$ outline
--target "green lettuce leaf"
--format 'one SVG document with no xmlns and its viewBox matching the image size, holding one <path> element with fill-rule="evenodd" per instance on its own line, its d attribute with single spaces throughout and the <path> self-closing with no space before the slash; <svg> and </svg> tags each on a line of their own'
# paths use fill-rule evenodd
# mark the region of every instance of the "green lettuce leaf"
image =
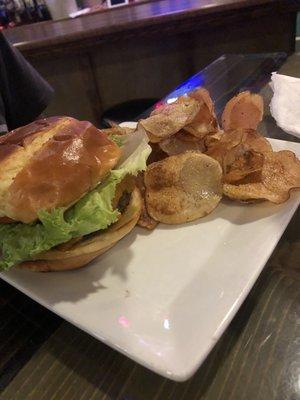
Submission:
<svg viewBox="0 0 300 400">
<path fill-rule="evenodd" d="M 21 223 L 5 225 L 0 223 L 0 247 L 2 254 L 0 261 L 0 270 L 6 270 L 15 265 L 23 261 L 31 259 L 41 253 L 48 250 L 57 245 L 68 241 L 73 238 L 85 235 L 100 230 L 105 229 L 119 218 L 119 211 L 112 208 L 112 201 L 115 195 L 116 187 L 123 179 L 127 174 L 136 175 L 138 172 L 146 169 L 146 161 L 151 151 L 151 149 L 147 142 L 146 137 L 140 134 L 136 134 L 128 138 L 124 146 L 121 163 L 116 169 L 112 170 L 107 179 L 93 190 L 80 199 L 74 206 L 67 210 L 61 208 L 55 209 L 50 212 L 43 210 L 39 211 L 39 222 L 30 225 Z"/>
<path fill-rule="evenodd" d="M 121 135 L 120 135 L 113 134 L 109 135 L 109 137 L 113 142 L 117 144 L 118 147 L 123 147 L 124 145 L 124 137 Z"/>
</svg>

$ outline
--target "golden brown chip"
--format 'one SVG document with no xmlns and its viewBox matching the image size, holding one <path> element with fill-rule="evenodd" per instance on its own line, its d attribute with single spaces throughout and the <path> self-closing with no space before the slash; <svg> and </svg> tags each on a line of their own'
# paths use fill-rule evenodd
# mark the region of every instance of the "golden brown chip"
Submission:
<svg viewBox="0 0 300 400">
<path fill-rule="evenodd" d="M 145 173 L 146 199 L 146 203 L 147 209 L 151 217 L 158 221 L 169 224 L 178 224 L 194 220 L 210 213 L 218 204 L 222 197 L 222 171 L 218 162 L 211 158 L 198 152 L 189 151 L 185 153 L 169 157 L 161 161 L 150 165 Z"/>
<path fill-rule="evenodd" d="M 141 120 L 139 123 L 145 130 L 149 137 L 150 141 L 155 142 L 159 141 L 176 133 L 185 126 L 192 122 L 200 109 L 199 103 L 194 99 L 187 97 L 183 97 L 171 104 L 164 105 L 152 112 L 149 118 Z"/>
<path fill-rule="evenodd" d="M 221 138 L 223 134 L 223 131 L 217 131 L 217 132 L 211 135 L 209 135 L 205 136 L 204 141 L 205 146 L 206 150 L 207 151 L 211 149 L 218 143 Z"/>
<path fill-rule="evenodd" d="M 255 131 L 250 129 L 237 129 L 220 134 L 220 139 L 210 144 L 206 153 L 218 161 L 222 167 L 224 175 L 224 181 L 230 183 L 243 178 L 249 174 L 262 170 L 263 162 L 263 154 L 270 152 L 272 152 L 272 148 L 268 140 Z M 229 171 L 231 173 L 228 177 Z"/>
<path fill-rule="evenodd" d="M 263 154 L 252 151 L 247 151 L 241 156 L 236 158 L 233 163 L 228 166 L 224 175 L 224 182 L 228 183 L 232 183 L 237 182 L 250 175 L 260 173 L 262 170 L 264 162 L 264 158 Z"/>
<path fill-rule="evenodd" d="M 236 96 L 231 99 L 226 105 L 222 115 L 222 126 L 225 131 L 233 129 L 241 128 L 250 129 L 256 129 L 259 123 L 263 117 L 263 100 L 261 96 L 256 94 L 250 93 L 249 91 L 245 91 L 240 93 Z"/>
<path fill-rule="evenodd" d="M 221 133 L 219 132 L 211 137 L 212 143 L 210 143 L 210 148 L 207 154 L 212 156 L 215 154 L 218 159 L 221 154 L 227 154 L 229 150 L 230 150 L 240 145 L 244 146 L 245 151 L 252 150 L 259 153 L 263 154 L 267 152 L 272 152 L 272 148 L 271 145 L 266 138 L 261 135 L 256 131 L 251 129 L 237 129 Z M 210 137 L 207 137 L 205 141 L 209 143 Z"/>
<path fill-rule="evenodd" d="M 137 225 L 148 230 L 152 230 L 155 229 L 158 224 L 158 221 L 154 220 L 149 214 L 147 210 L 145 202 L 144 202 L 142 206 L 142 208 L 139 220 L 138 219 Z"/>
<path fill-rule="evenodd" d="M 274 203 L 281 203 L 287 200 L 289 196 L 286 196 L 286 194 L 282 193 L 281 194 L 273 192 L 266 188 L 261 182 L 253 183 L 234 185 L 225 183 L 223 186 L 223 194 L 232 199 L 247 202 L 255 200 L 268 200 Z"/>
<path fill-rule="evenodd" d="M 262 170 L 257 182 L 244 183 L 245 181 L 235 185 L 225 183 L 223 187 L 223 191 L 225 195 L 233 199 L 244 201 L 256 199 L 268 200 L 278 204 L 286 201 L 290 196 L 290 191 L 293 189 L 300 188 L 300 162 L 292 151 L 283 150 L 285 151 L 273 152 L 264 153 L 264 158 Z"/>
<path fill-rule="evenodd" d="M 218 125 L 213 102 L 208 91 L 203 88 L 199 88 L 194 91 L 188 94 L 188 96 L 198 101 L 200 108 L 196 116 L 192 122 L 184 128 L 187 132 L 201 139 L 208 135 L 212 134 L 218 130 Z"/>
<path fill-rule="evenodd" d="M 136 179 L 136 183 L 141 195 L 142 201 L 142 208 L 140 216 L 137 225 L 138 225 L 149 230 L 153 230 L 158 224 L 158 222 L 151 217 L 148 212 L 146 206 L 145 198 L 146 192 L 146 190 L 144 182 L 144 173 L 140 172 L 137 177 Z"/>
<path fill-rule="evenodd" d="M 172 136 L 161 141 L 159 145 L 162 150 L 169 155 L 174 155 L 182 153 L 186 151 L 198 151 L 202 152 L 206 149 L 204 144 L 204 140 L 196 137 L 182 130 L 176 134 Z"/>
<path fill-rule="evenodd" d="M 249 129 L 244 129 L 243 132 L 243 138 L 242 140 L 244 145 L 246 145 L 247 149 L 250 150 L 264 154 L 265 153 L 272 152 L 272 147 L 269 141 L 255 130 Z"/>
<path fill-rule="evenodd" d="M 293 152 L 286 150 L 275 152 L 266 154 L 263 168 L 262 173 L 262 181 L 266 188 L 276 193 L 286 193 L 288 198 L 290 190 L 294 188 L 300 188 L 300 161 Z"/>
<path fill-rule="evenodd" d="M 242 143 L 242 138 L 243 134 L 239 131 L 232 131 L 221 134 L 219 138 L 217 136 L 216 140 L 209 144 L 208 150 L 206 152 L 207 155 L 213 158 L 218 161 L 223 169 L 224 160 L 228 153 L 233 149 L 238 146 Z M 207 144 L 207 138 L 206 141 Z"/>
</svg>

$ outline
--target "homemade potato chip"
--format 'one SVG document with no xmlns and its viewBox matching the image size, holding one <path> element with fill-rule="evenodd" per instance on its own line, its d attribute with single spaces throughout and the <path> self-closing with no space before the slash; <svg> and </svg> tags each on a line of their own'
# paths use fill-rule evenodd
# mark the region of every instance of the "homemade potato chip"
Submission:
<svg viewBox="0 0 300 400">
<path fill-rule="evenodd" d="M 246 145 L 247 149 L 255 151 L 263 154 L 268 152 L 272 152 L 272 147 L 269 141 L 255 130 L 249 129 L 245 129 L 241 131 L 243 132 L 242 143 Z"/>
<path fill-rule="evenodd" d="M 210 213 L 218 204 L 222 197 L 222 171 L 220 165 L 212 158 L 198 152 L 189 151 L 179 155 L 171 156 L 161 161 L 150 165 L 145 173 L 146 199 L 147 210 L 151 217 L 158 221 L 169 224 L 178 224 L 194 220 Z"/>
<path fill-rule="evenodd" d="M 268 140 L 259 134 L 256 129 L 263 116 L 263 101 L 261 97 L 248 91 L 240 93 L 227 103 L 222 116 L 223 132 L 219 129 L 212 100 L 207 90 L 200 88 L 186 96 L 181 97 L 173 104 L 164 106 L 154 111 L 148 119 L 141 121 L 141 126 L 145 129 L 153 144 L 155 151 L 161 157 L 154 157 L 155 160 L 170 156 L 150 166 L 145 175 L 146 195 L 146 207 L 149 214 L 145 213 L 145 225 L 148 217 L 166 223 L 180 223 L 192 220 L 207 214 L 218 204 L 220 197 L 217 183 L 221 181 L 221 174 L 217 180 L 216 164 L 211 164 L 206 168 L 209 172 L 205 178 L 203 165 L 205 161 L 201 156 L 200 151 L 218 162 L 223 173 L 222 181 L 223 193 L 230 198 L 246 202 L 266 200 L 276 203 L 281 203 L 287 200 L 292 189 L 300 187 L 300 162 L 291 151 L 273 152 L 272 147 Z M 208 185 L 208 197 L 202 196 L 205 190 L 202 185 Z M 188 173 L 186 165 L 190 165 Z"/>
<path fill-rule="evenodd" d="M 225 131 L 233 129 L 241 128 L 250 129 L 256 129 L 259 123 L 263 117 L 264 106 L 263 105 L 263 100 L 261 96 L 256 94 L 250 93 L 249 91 L 245 91 L 240 93 L 236 96 L 231 99 L 226 105 L 222 115 L 222 126 Z"/>
<path fill-rule="evenodd" d="M 248 175 L 262 170 L 263 164 L 263 154 L 270 152 L 272 152 L 272 148 L 268 140 L 255 131 L 250 129 L 237 129 L 220 134 L 220 139 L 211 144 L 205 153 L 218 161 L 222 167 L 224 178 L 224 182 L 231 183 L 241 179 Z"/>
<path fill-rule="evenodd" d="M 275 152 L 266 154 L 263 168 L 262 173 L 262 181 L 265 187 L 273 192 L 282 194 L 285 193 L 289 198 L 289 191 L 294 188 L 300 188 L 300 161 L 293 152 L 286 150 Z"/>
<path fill-rule="evenodd" d="M 206 150 L 207 151 L 214 147 L 219 141 L 220 140 L 222 135 L 223 135 L 223 131 L 217 131 L 217 132 L 210 135 L 205 136 L 204 141 L 205 146 Z"/>
<path fill-rule="evenodd" d="M 274 203 L 281 203 L 286 201 L 290 196 L 290 191 L 293 189 L 300 188 L 300 162 L 292 151 L 283 150 L 285 151 L 273 152 L 268 152 L 263 155 L 263 165 L 262 170 L 257 182 L 246 183 L 241 181 L 238 185 L 234 185 L 225 183 L 223 187 L 223 191 L 225 195 L 233 199 L 244 201 L 250 201 L 254 199 L 268 200 Z"/>
<path fill-rule="evenodd" d="M 158 224 L 158 222 L 151 217 L 148 212 L 146 206 L 145 200 L 145 196 L 146 190 L 144 182 L 144 173 L 139 173 L 136 179 L 136 183 L 141 195 L 142 201 L 142 208 L 140 216 L 137 225 L 138 225 L 149 230 L 153 230 Z"/>
<path fill-rule="evenodd" d="M 184 130 L 197 137 L 203 139 L 206 135 L 210 135 L 218 130 L 218 125 L 214 109 L 214 105 L 209 93 L 205 88 L 199 88 L 194 91 L 188 94 L 188 96 L 198 101 L 200 108 L 196 116 L 192 122 L 188 125 L 184 127 Z"/>
<path fill-rule="evenodd" d="M 209 152 L 206 153 L 211 156 L 215 155 L 219 159 L 222 154 L 226 155 L 228 151 L 238 146 L 243 145 L 243 149 L 245 149 L 245 151 L 252 150 L 259 153 L 264 153 L 272 151 L 271 145 L 266 138 L 261 135 L 256 131 L 251 129 L 237 129 L 221 133 L 217 133 L 211 137 L 212 142 L 209 147 L 210 147 Z M 209 142 L 209 137 L 207 137 L 207 141 Z"/>
<path fill-rule="evenodd" d="M 263 154 L 252 151 L 247 151 L 241 156 L 235 159 L 233 163 L 226 167 L 226 171 L 224 175 L 224 182 L 231 183 L 237 182 L 250 175 L 260 173 L 262 170 L 264 162 L 264 158 Z"/>
<path fill-rule="evenodd" d="M 225 183 L 223 186 L 223 194 L 232 199 L 241 201 L 246 202 L 250 202 L 254 200 L 268 200 L 274 203 L 281 203 L 287 200 L 289 198 L 283 193 L 281 194 L 273 192 L 268 189 L 261 182 L 251 183 L 235 185 Z"/>
<path fill-rule="evenodd" d="M 176 134 L 172 136 L 161 141 L 159 145 L 162 150 L 169 155 L 174 155 L 182 153 L 191 150 L 203 152 L 206 148 L 203 139 L 200 139 L 182 130 Z"/>
<path fill-rule="evenodd" d="M 174 134 L 193 121 L 200 108 L 198 101 L 188 97 L 182 97 L 173 103 L 164 105 L 152 112 L 149 118 L 141 120 L 139 123 L 145 130 L 149 137 L 150 141 L 155 142 L 159 141 Z"/>
</svg>

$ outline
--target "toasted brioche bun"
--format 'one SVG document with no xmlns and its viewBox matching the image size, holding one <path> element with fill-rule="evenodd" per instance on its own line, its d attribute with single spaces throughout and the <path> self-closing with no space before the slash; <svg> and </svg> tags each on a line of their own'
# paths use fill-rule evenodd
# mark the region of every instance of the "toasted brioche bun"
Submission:
<svg viewBox="0 0 300 400">
<path fill-rule="evenodd" d="M 21 263 L 17 267 L 21 269 L 25 269 L 37 272 L 63 271 L 66 270 L 77 269 L 85 265 L 115 245 L 121 239 L 134 228 L 140 216 L 142 205 L 142 201 L 140 193 L 138 189 L 134 188 L 128 205 L 118 221 L 112 225 L 107 229 L 85 239 L 84 237 L 70 248 L 65 251 L 54 249 L 46 252 L 38 256 L 36 260 Z"/>
<path fill-rule="evenodd" d="M 117 163 L 121 154 L 120 148 L 109 139 L 107 135 L 96 128 L 90 122 L 81 121 L 68 117 L 53 117 L 34 122 L 24 127 L 16 129 L 0 138 L 0 213 L 1 223 L 10 222 L 7 218 L 25 223 L 31 223 L 38 218 L 37 212 L 42 209 L 47 210 L 60 207 L 70 207 L 86 193 L 98 185 L 101 181 Z"/>
</svg>

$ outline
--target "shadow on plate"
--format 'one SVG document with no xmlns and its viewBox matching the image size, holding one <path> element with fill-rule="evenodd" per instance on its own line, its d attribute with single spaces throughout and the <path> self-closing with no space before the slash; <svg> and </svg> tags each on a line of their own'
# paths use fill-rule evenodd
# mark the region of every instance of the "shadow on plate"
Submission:
<svg viewBox="0 0 300 400">
<path fill-rule="evenodd" d="M 86 298 L 93 293 L 103 290 L 110 289 L 102 283 L 104 276 L 109 273 L 118 277 L 118 279 L 124 282 L 127 280 L 127 268 L 131 262 L 132 256 L 131 244 L 134 242 L 137 232 L 133 231 L 121 240 L 111 249 L 87 265 L 79 269 L 69 271 L 45 273 L 39 273 L 14 269 L 5 274 L 6 280 L 14 286 L 18 288 L 18 282 L 22 287 L 22 291 L 31 297 L 31 288 L 34 287 L 34 300 L 39 302 L 39 298 L 42 298 L 44 303 L 54 306 L 62 302 L 67 303 L 76 303 Z M 55 294 L 48 288 L 55 287 Z"/>
</svg>

